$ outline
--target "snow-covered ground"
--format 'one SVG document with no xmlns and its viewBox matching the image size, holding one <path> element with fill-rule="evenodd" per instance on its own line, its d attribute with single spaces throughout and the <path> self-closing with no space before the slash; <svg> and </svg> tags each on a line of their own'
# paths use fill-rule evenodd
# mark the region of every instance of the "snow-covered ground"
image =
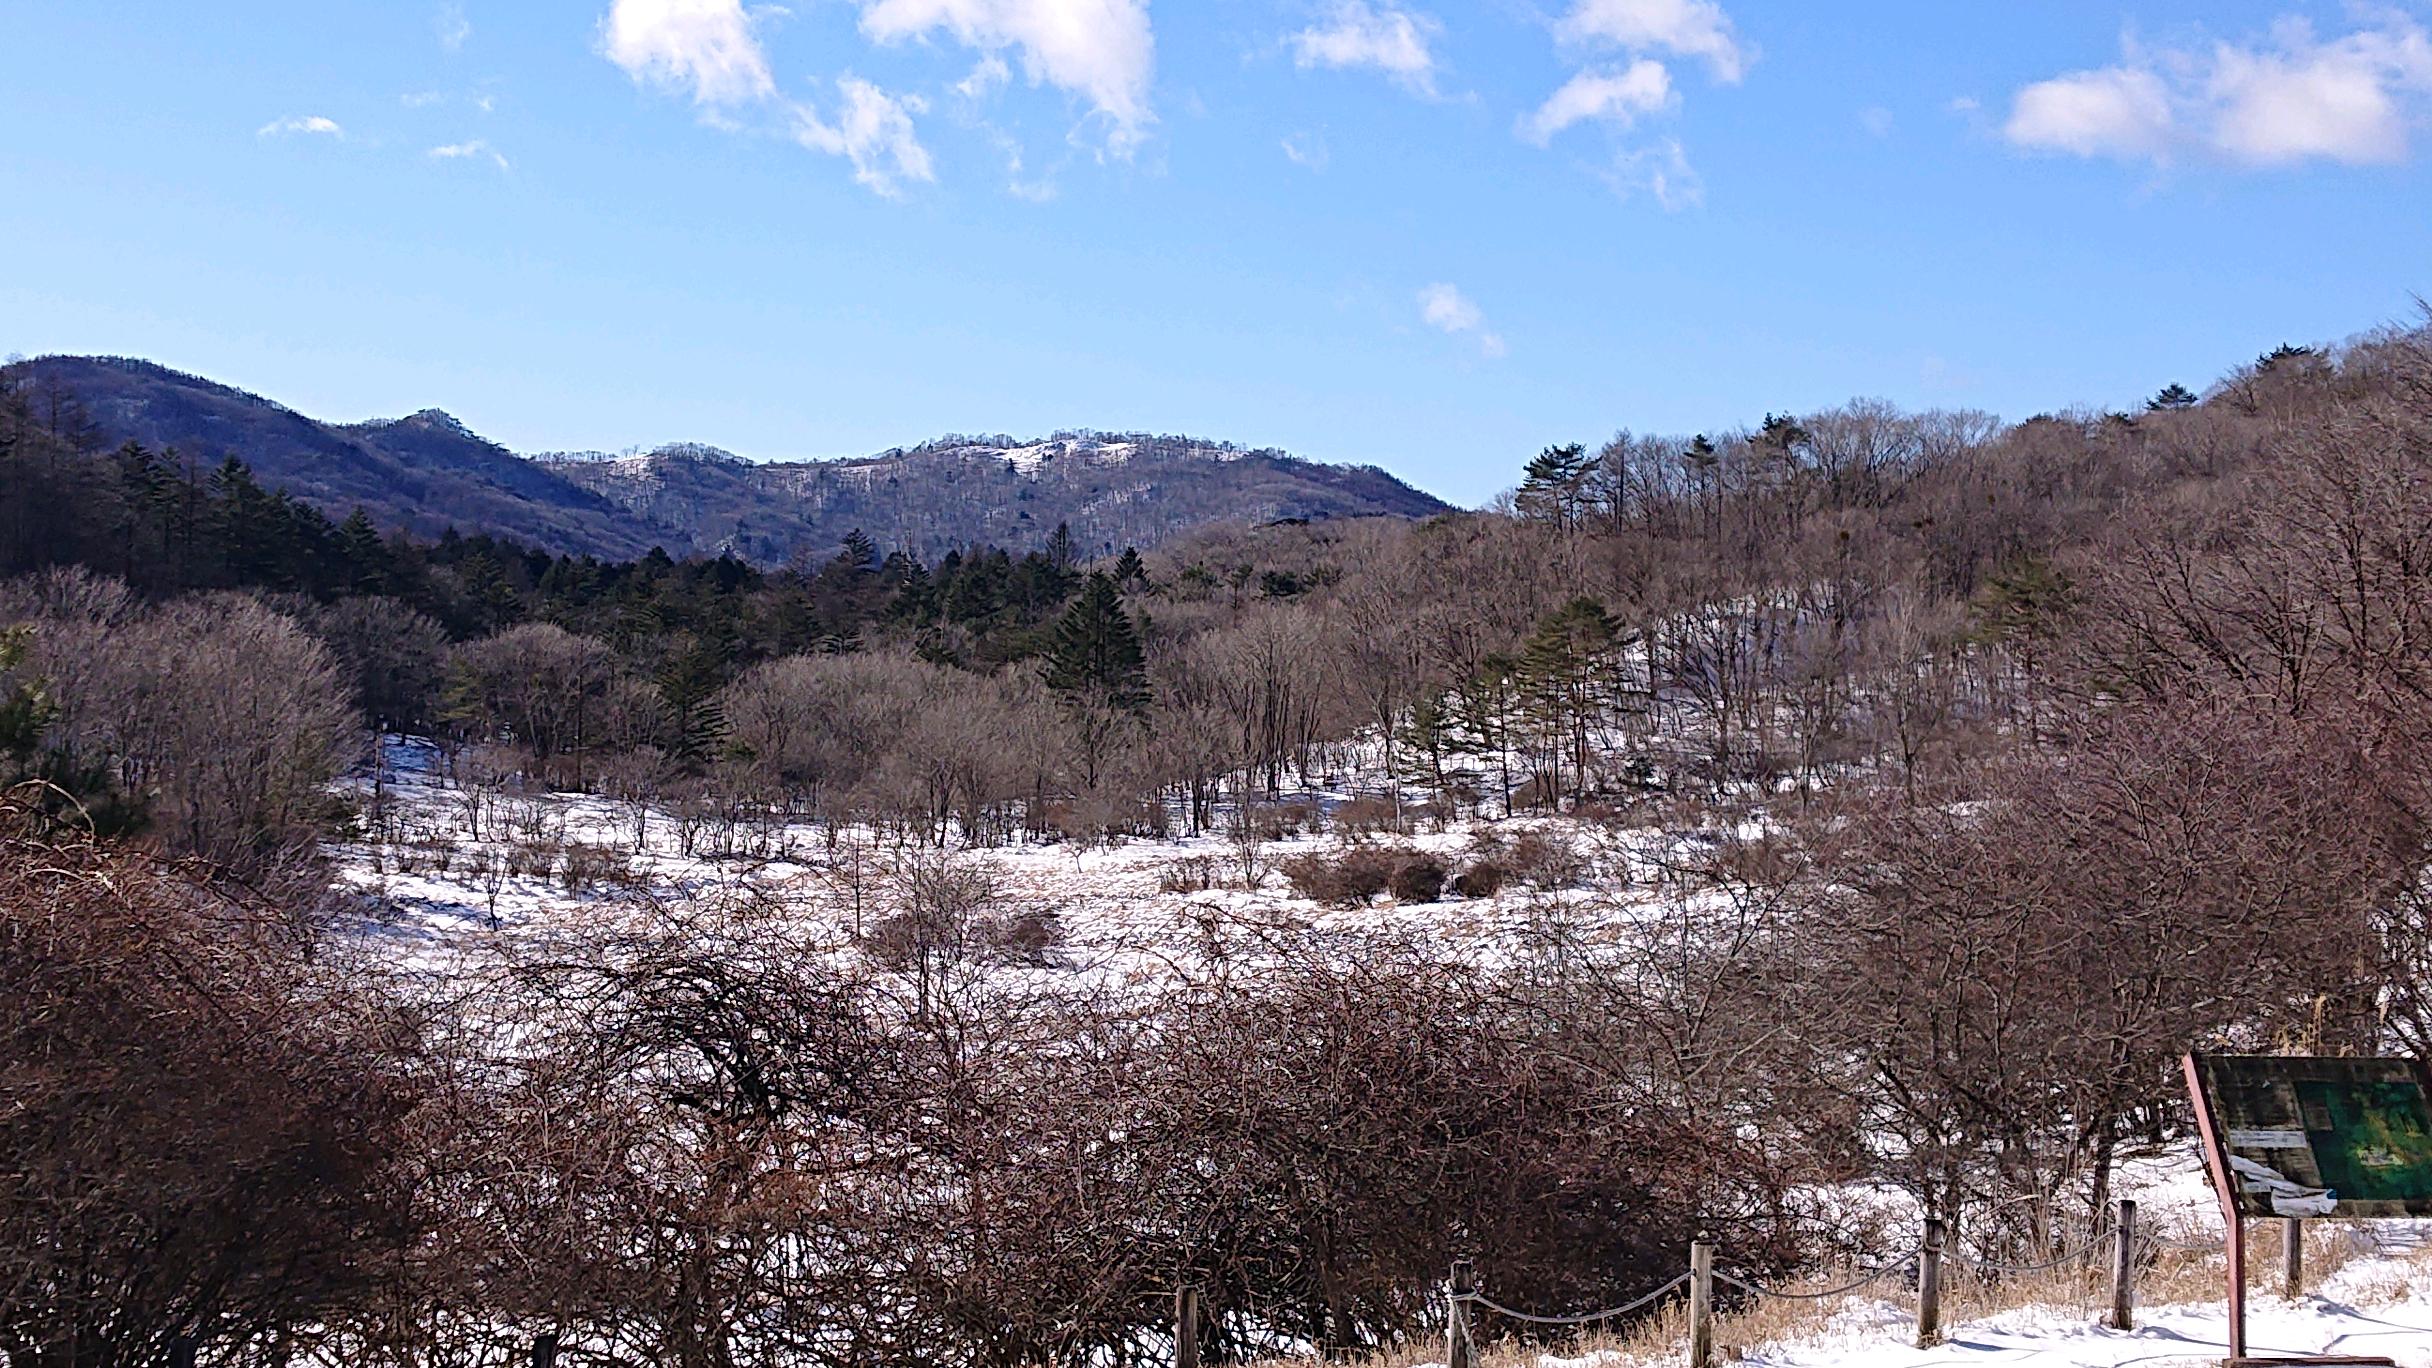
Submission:
<svg viewBox="0 0 2432 1368">
<path fill-rule="evenodd" d="M 1147 988 L 1195 973 L 1216 956 L 1256 956 L 1261 946 L 1322 947 L 1329 939 L 1400 930 L 1451 953 L 1486 960 L 1521 953 L 1553 923 L 1574 936 L 1607 936 L 1697 895 L 1663 886 L 1661 866 L 1707 836 L 1560 819 L 1466 822 L 1380 840 L 1433 853 L 1455 870 L 1475 861 L 1482 846 L 1539 831 L 1569 845 L 1581 858 L 1578 886 L 1549 892 L 1515 884 L 1490 897 L 1342 908 L 1296 897 L 1279 868 L 1286 859 L 1339 846 L 1338 835 L 1308 831 L 1262 845 L 1258 886 L 1243 887 L 1243 852 L 1223 834 L 1108 844 L 1031 843 L 943 855 L 806 824 L 750 827 L 722 855 L 685 847 L 676 815 L 582 794 L 490 794 L 478 805 L 442 777 L 435 752 L 416 742 L 385 746 L 379 817 L 364 838 L 336 850 L 341 879 L 371 905 L 365 934 L 395 941 L 401 954 L 443 973 L 456 947 L 481 937 L 538 933 L 621 895 L 674 899 L 744 892 L 819 931 L 841 952 L 886 909 L 888 869 L 907 860 L 957 859 L 984 869 L 1002 905 L 1049 918 L 1059 934 L 1044 960 L 1005 971 L 1073 976 L 1116 987 Z M 2052 1301 L 1989 1311 L 1973 1291 L 1952 1294 L 1946 1343 L 1912 1348 L 1914 1302 L 1892 1282 L 1775 1322 L 1762 1342 L 1726 1340 L 1745 1362 L 1791 1368 L 1952 1365 L 2106 1368 L 2215 1362 L 2226 1352 L 2226 1318 L 2217 1289 L 2218 1256 L 2173 1251 L 2177 1272 L 2129 1332 L 2102 1328 L 2093 1281 Z M 2250 1300 L 2250 1348 L 2268 1354 L 2375 1354 L 2432 1367 L 2432 1222 L 2348 1227 L 2345 1261 L 2295 1300 L 2259 1293 Z M 2141 1228 L 2168 1241 L 2217 1245 L 2220 1219 L 2191 1147 L 2125 1166 L 2117 1191 L 2139 1201 Z M 1618 1350 L 1489 1358 L 1495 1368 L 1616 1368 L 1680 1360 L 1670 1348 L 1654 1358 Z M 617 872 L 610 884 L 577 892 L 564 877 L 564 851 L 576 849 Z M 1897 1196 L 1853 1191 L 1854 1209 L 1904 1216 Z M 1354 786 L 1302 796 L 1324 808 L 1354 797 Z M 514 852 L 536 846 L 561 853 L 546 870 Z M 2258 1229 L 2257 1265 L 2277 1258 L 2270 1230 Z M 362 778 L 356 797 L 370 807 L 370 780 Z"/>
<path fill-rule="evenodd" d="M 1020 842 L 984 849 L 925 850 L 863 830 L 834 831 L 811 823 L 751 826 L 715 855 L 705 834 L 688 854 L 676 816 L 584 794 L 492 794 L 476 799 L 443 777 L 437 753 L 422 743 L 393 739 L 386 747 L 377 816 L 362 839 L 336 848 L 340 880 L 377 906 L 378 932 L 413 940 L 416 953 L 438 962 L 459 937 L 536 930 L 626 892 L 667 899 L 745 892 L 833 935 L 839 948 L 885 912 L 889 872 L 915 861 L 950 860 L 985 873 L 1004 909 L 1048 918 L 1058 934 L 1043 970 L 1138 985 L 1181 971 L 1213 950 L 1254 955 L 1258 948 L 1399 931 L 1459 954 L 1490 958 L 1514 952 L 1558 921 L 1569 935 L 1603 935 L 1656 905 L 1659 860 L 1696 840 L 1651 828 L 1616 828 L 1557 818 L 1455 822 L 1377 840 L 1434 855 L 1455 872 L 1481 858 L 1481 842 L 1509 844 L 1534 831 L 1558 842 L 1578 856 L 1577 886 L 1547 890 L 1516 879 L 1491 897 L 1464 898 L 1448 887 L 1437 902 L 1403 905 L 1388 897 L 1357 908 L 1320 904 L 1295 895 L 1280 866 L 1297 856 L 1338 849 L 1340 837 L 1313 829 L 1258 844 L 1256 888 L 1245 886 L 1243 850 L 1224 833 L 1107 843 Z M 576 849 L 617 872 L 614 881 L 577 892 L 565 879 L 563 854 L 543 872 L 540 860 L 517 850 Z M 1314 808 L 1332 807 L 1354 795 L 1346 789 L 1294 795 Z M 359 775 L 353 796 L 372 813 L 371 780 Z"/>
<path fill-rule="evenodd" d="M 1926 1349 L 1913 1348 L 1914 1308 L 1887 1300 L 1851 1303 L 1811 1334 L 1745 1350 L 1741 1361 L 1787 1368 L 1925 1368 L 1930 1365 L 2026 1365 L 2035 1368 L 2109 1368 L 2218 1362 L 2227 1352 L 2227 1316 L 2219 1302 L 2144 1308 L 2133 1331 L 2111 1331 L 2081 1309 L 2039 1306 L 1998 1313 L 1950 1326 L 1945 1343 Z M 2250 1303 L 2248 1352 L 2261 1355 L 2345 1354 L 2386 1356 L 2411 1367 L 2432 1364 L 2432 1303 L 2420 1265 L 2409 1268 L 2410 1290 L 2394 1301 L 2381 1296 L 2389 1260 L 2353 1264 L 2328 1280 L 2323 1292 L 2293 1301 L 2270 1295 Z M 2358 1296 L 2356 1283 L 2369 1283 L 2373 1296 Z"/>
</svg>

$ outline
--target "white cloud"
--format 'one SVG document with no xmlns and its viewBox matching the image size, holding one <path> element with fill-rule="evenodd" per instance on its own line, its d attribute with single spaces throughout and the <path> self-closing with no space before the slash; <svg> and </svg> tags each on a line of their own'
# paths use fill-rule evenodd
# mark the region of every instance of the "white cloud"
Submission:
<svg viewBox="0 0 2432 1368">
<path fill-rule="evenodd" d="M 1687 158 L 1684 147 L 1677 139 L 1666 139 L 1651 146 L 1617 153 L 1612 167 L 1605 177 L 1617 195 L 1625 199 L 1641 193 L 1651 196 L 1666 212 L 1678 212 L 1704 204 L 1704 183 Z"/>
<path fill-rule="evenodd" d="M 1896 121 L 1892 111 L 1881 106 L 1871 106 L 1859 111 L 1858 120 L 1862 128 L 1870 135 L 1877 138 L 1887 138 L 1894 130 Z"/>
<path fill-rule="evenodd" d="M 2072 153 L 2079 156 L 2163 157 L 2175 138 L 2175 119 L 2168 90 L 2156 73 L 2128 67 L 2070 73 L 2026 87 L 2018 95 L 2003 134 L 2018 146 Z"/>
<path fill-rule="evenodd" d="M 1603 120 L 1625 130 L 1633 126 L 1641 116 L 1670 108 L 1675 101 L 1668 71 L 1660 62 L 1642 58 L 1620 72 L 1590 70 L 1578 74 L 1556 91 L 1537 111 L 1522 122 L 1522 133 L 1541 147 L 1562 131 L 1585 120 Z"/>
<path fill-rule="evenodd" d="M 458 143 L 439 146 L 430 149 L 427 155 L 436 160 L 459 160 L 476 159 L 487 160 L 502 171 L 510 169 L 510 162 L 481 138 Z"/>
<path fill-rule="evenodd" d="M 459 52 L 472 35 L 472 26 L 461 4 L 452 2 L 442 4 L 434 21 L 435 33 L 442 48 L 449 52 Z"/>
<path fill-rule="evenodd" d="M 846 74 L 836 82 L 844 102 L 833 124 L 823 119 L 808 106 L 796 106 L 795 138 L 806 148 L 847 158 L 854 168 L 855 180 L 884 197 L 900 196 L 902 181 L 934 182 L 935 178 L 931 155 L 918 139 L 911 115 L 927 111 L 926 103 L 917 96 L 895 96 L 864 80 Z"/>
<path fill-rule="evenodd" d="M 1423 320 L 1430 326 L 1450 336 L 1474 338 L 1483 355 L 1491 359 L 1504 357 L 1509 350 L 1501 336 L 1486 327 L 1482 311 L 1455 285 L 1439 282 L 1425 287 L 1417 294 Z"/>
<path fill-rule="evenodd" d="M 690 91 L 695 103 L 706 106 L 738 105 L 769 98 L 776 90 L 767 59 L 740 0 L 616 0 L 602 26 L 601 52 L 637 82 Z"/>
<path fill-rule="evenodd" d="M 296 134 L 308 134 L 344 139 L 344 129 L 333 120 L 322 116 L 288 116 L 271 122 L 257 130 L 257 137 L 282 136 Z"/>
<path fill-rule="evenodd" d="M 1015 49 L 1030 82 L 1051 85 L 1086 99 L 1109 126 L 1107 150 L 1126 157 L 1144 140 L 1155 120 L 1149 95 L 1154 69 L 1154 41 L 1146 0 L 863 0 L 862 31 L 876 42 L 895 42 L 943 32 L 964 45 L 989 53 Z"/>
<path fill-rule="evenodd" d="M 1442 24 L 1432 16 L 1403 9 L 1389 2 L 1374 8 L 1364 0 L 1335 0 L 1324 24 L 1300 31 L 1291 38 L 1298 67 L 1373 68 L 1384 72 L 1411 91 L 1434 96 L 1437 61 L 1432 45 L 1442 32 Z"/>
<path fill-rule="evenodd" d="M 957 93 L 971 100 L 983 100 L 1009 83 L 1011 75 L 1010 68 L 1002 58 L 993 53 L 982 57 L 967 77 L 955 86 Z"/>
<path fill-rule="evenodd" d="M 2392 10 L 2351 34 L 2325 41 L 2303 20 L 2282 20 L 2262 42 L 2217 42 L 2207 49 L 2142 49 L 2130 43 L 2119 65 L 2067 74 L 2020 89 L 2002 132 L 2014 145 L 2030 150 L 2166 164 L 2183 157 L 2207 157 L 2247 166 L 2273 166 L 2320 160 L 2351 165 L 2400 163 L 2411 155 L 2410 127 L 2423 116 L 2432 85 L 2432 40 L 2415 20 Z"/>
<path fill-rule="evenodd" d="M 1612 134 L 1613 162 L 1599 173 L 1624 198 L 1647 192 L 1668 210 L 1702 204 L 1703 188 L 1676 139 L 1634 146 L 1621 140 L 1647 118 L 1677 111 L 1680 101 L 1670 68 L 1654 55 L 1704 61 L 1714 81 L 1737 85 L 1757 55 L 1739 35 L 1730 17 L 1716 0 L 1572 0 L 1553 28 L 1557 39 L 1575 50 L 1620 49 L 1629 65 L 1585 65 L 1518 126 L 1520 136 L 1544 147 L 1565 130 L 1585 122 L 1602 123 Z"/>
<path fill-rule="evenodd" d="M 1281 139 L 1281 147 L 1287 158 L 1295 164 L 1315 172 L 1323 172 L 1330 165 L 1330 151 L 1324 137 L 1306 132 L 1296 132 Z"/>
<path fill-rule="evenodd" d="M 1726 83 L 1740 82 L 1754 54 L 1737 38 L 1732 21 L 1715 0 L 1576 0 L 1571 9 L 1556 25 L 1556 35 L 1570 42 L 1612 44 L 1634 52 L 1651 50 L 1706 60 L 1715 78 Z"/>
</svg>

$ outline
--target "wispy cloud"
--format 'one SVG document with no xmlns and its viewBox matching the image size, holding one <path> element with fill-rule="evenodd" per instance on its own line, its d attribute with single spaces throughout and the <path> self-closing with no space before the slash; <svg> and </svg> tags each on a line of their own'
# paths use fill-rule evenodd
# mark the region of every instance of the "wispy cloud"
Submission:
<svg viewBox="0 0 2432 1368">
<path fill-rule="evenodd" d="M 1370 68 L 1381 71 L 1412 92 L 1435 96 L 1438 60 L 1433 46 L 1442 33 L 1442 24 L 1432 16 L 1387 3 L 1374 7 L 1365 0 L 1336 0 L 1323 22 L 1294 34 L 1290 40 L 1299 68 Z"/>
<path fill-rule="evenodd" d="M 1727 86 L 1741 83 L 1756 56 L 1718 0 L 1572 0 L 1554 24 L 1554 34 L 1578 66 L 1573 75 L 1517 126 L 1520 137 L 1543 147 L 1571 128 L 1592 123 L 1608 130 L 1611 161 L 1597 173 L 1626 198 L 1645 192 L 1669 211 L 1692 207 L 1703 202 L 1703 188 L 1677 137 L 1645 142 L 1633 137 L 1643 122 L 1677 112 L 1682 101 L 1667 59 L 1703 62 L 1713 80 Z"/>
<path fill-rule="evenodd" d="M 843 101 L 833 122 L 824 119 L 808 106 L 795 106 L 797 140 L 813 150 L 845 157 L 853 167 L 855 180 L 883 196 L 898 197 L 904 181 L 933 182 L 935 178 L 930 154 L 917 137 L 912 115 L 926 111 L 926 103 L 917 96 L 895 96 L 864 80 L 846 74 L 836 82 Z"/>
<path fill-rule="evenodd" d="M 474 139 L 430 148 L 427 155 L 434 160 L 486 160 L 502 171 L 511 169 L 508 159 L 482 139 Z"/>
<path fill-rule="evenodd" d="M 848 73 L 835 80 L 839 101 L 832 115 L 811 103 L 782 98 L 755 28 L 755 17 L 736 0 L 616 0 L 601 31 L 601 52 L 639 84 L 690 95 L 705 121 L 727 129 L 739 128 L 735 113 L 756 107 L 775 118 L 784 135 L 806 149 L 847 160 L 856 181 L 883 196 L 898 197 L 905 183 L 935 181 L 932 156 L 918 138 L 913 116 L 927 112 L 927 102 L 915 95 L 896 95 Z M 981 94 L 989 77 L 985 60 L 966 84 Z"/>
<path fill-rule="evenodd" d="M 1154 73 L 1154 37 L 1146 0 L 856 0 L 862 5 L 861 31 L 874 42 L 891 43 L 943 34 L 982 53 L 1009 52 L 1017 56 L 1028 81 L 1058 88 L 1090 103 L 1093 118 L 1106 128 L 1102 146 L 1110 155 L 1128 159 L 1144 141 L 1156 121 L 1149 96 Z"/>
<path fill-rule="evenodd" d="M 1860 125 L 1869 135 L 1879 139 L 1889 137 L 1896 128 L 1896 119 L 1891 110 L 1881 106 L 1870 106 L 1860 110 L 1857 117 Z"/>
<path fill-rule="evenodd" d="M 256 131 L 258 137 L 272 137 L 302 134 L 343 139 L 345 135 L 342 127 L 332 119 L 322 116 L 288 116 L 269 122 Z"/>
<path fill-rule="evenodd" d="M 1627 51 L 1659 51 L 1673 56 L 1704 59 L 1717 80 L 1738 84 L 1753 58 L 1753 52 L 1741 41 L 1729 16 L 1715 0 L 1577 0 L 1556 25 L 1556 34 L 1569 43 L 1616 46 Z"/>
<path fill-rule="evenodd" d="M 1281 139 L 1281 147 L 1287 158 L 1295 164 L 1315 172 L 1323 172 L 1330 165 L 1330 150 L 1324 138 L 1318 134 L 1306 132 L 1296 132 Z"/>
<path fill-rule="evenodd" d="M 1483 356 L 1493 360 L 1508 354 L 1508 347 L 1500 335 L 1487 327 L 1483 313 L 1475 303 L 1454 284 L 1439 282 L 1420 289 L 1417 297 L 1423 322 L 1449 336 L 1473 339 Z"/>
<path fill-rule="evenodd" d="M 984 100 L 1008 84 L 1011 78 L 1010 68 L 1001 57 L 992 53 L 983 56 L 964 79 L 954 87 L 957 94 L 974 101 Z"/>
<path fill-rule="evenodd" d="M 1668 71 L 1662 63 L 1642 58 L 1621 71 L 1585 71 L 1571 78 L 1521 124 L 1524 137 L 1541 146 L 1548 145 L 1557 134 L 1583 121 L 1601 120 L 1627 131 L 1643 116 L 1672 108 L 1675 98 Z"/>
<path fill-rule="evenodd" d="M 2001 133 L 2014 146 L 2031 151 L 2167 165 L 2191 159 L 2251 167 L 2274 167 L 2316 161 L 2353 165 L 2400 164 L 2412 156 L 2411 131 L 2432 109 L 2432 39 L 2415 19 L 2392 9 L 2346 35 L 2325 39 L 2303 18 L 2283 18 L 2264 39 L 2197 46 L 2148 48 L 2131 39 L 2123 41 L 2123 60 L 2111 66 L 2067 72 L 2018 90 Z"/>
<path fill-rule="evenodd" d="M 1705 199 L 1704 183 L 1690 162 L 1680 140 L 1667 138 L 1646 146 L 1618 150 L 1609 168 L 1601 174 L 1607 183 L 1624 200 L 1643 192 L 1667 212 L 1679 212 L 1701 206 Z"/>
<path fill-rule="evenodd" d="M 460 51 L 471 37 L 473 29 L 462 5 L 452 1 L 441 5 L 434 20 L 435 34 L 441 47 L 451 53 Z"/>
</svg>

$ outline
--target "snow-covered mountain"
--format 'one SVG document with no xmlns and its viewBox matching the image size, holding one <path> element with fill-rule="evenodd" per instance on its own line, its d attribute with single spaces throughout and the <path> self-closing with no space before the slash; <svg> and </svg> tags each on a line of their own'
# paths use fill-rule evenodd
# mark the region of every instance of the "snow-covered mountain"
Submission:
<svg viewBox="0 0 2432 1368">
<path fill-rule="evenodd" d="M 1425 517 L 1449 507 L 1375 467 L 1325 465 L 1274 451 L 1184 437 L 1069 431 L 1030 441 L 1007 436 L 953 436 L 864 458 L 756 465 L 714 448 L 676 445 L 629 457 L 543 457 L 550 471 L 654 524 L 686 530 L 695 545 L 766 562 L 799 550 L 831 548 L 856 526 L 887 545 L 931 557 L 953 547 L 985 542 L 1020 548 L 1040 544 L 1064 523 L 1084 553 L 1152 545 L 1193 527 L 1215 522 L 1379 516 Z"/>
<path fill-rule="evenodd" d="M 495 534 L 554 551 L 630 559 L 657 545 L 678 556 L 727 552 L 762 563 L 825 557 L 858 527 L 887 547 L 933 557 L 952 547 L 988 542 L 1018 550 L 1041 546 L 1064 524 L 1084 553 L 1154 544 L 1191 528 L 1215 522 L 1434 515 L 1448 506 L 1375 467 L 1330 465 L 1194 438 L 1071 431 L 1032 441 L 1005 436 L 955 436 L 852 460 L 758 464 L 705 444 L 678 444 L 618 457 L 584 454 L 517 455 L 435 408 L 394 420 L 341 424 L 319 421 L 259 396 L 137 359 L 48 356 L 0 369 L 0 381 L 28 387 L 75 426 L 76 445 L 98 453 L 131 441 L 176 453 L 202 476 L 231 456 L 243 460 L 264 483 L 304 498 L 336 519 L 362 507 L 381 525 L 433 536 L 449 527 Z"/>
</svg>

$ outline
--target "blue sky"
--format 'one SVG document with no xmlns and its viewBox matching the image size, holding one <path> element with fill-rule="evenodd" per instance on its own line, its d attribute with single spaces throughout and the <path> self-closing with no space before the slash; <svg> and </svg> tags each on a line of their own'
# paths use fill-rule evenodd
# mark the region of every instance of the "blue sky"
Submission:
<svg viewBox="0 0 2432 1368">
<path fill-rule="evenodd" d="M 1814 0 L 867 0 L 399 0 L 298 3 L 0 0 L 0 352 L 145 355 L 344 420 L 440 406 L 521 451 L 704 440 L 759 459 L 857 454 L 942 433 L 1096 427 L 1186 432 L 1383 465 L 1459 503 L 1485 500 L 1546 442 L 1725 427 L 1863 396 L 2021 416 L 2066 405 L 2125 405 L 2174 379 L 2197 385 L 2280 341 L 2331 341 L 2405 316 L 2432 287 L 2432 206 L 2421 158 L 2432 139 L 2432 10 L 2419 6 L 2180 0 L 1814 4 Z"/>
</svg>

